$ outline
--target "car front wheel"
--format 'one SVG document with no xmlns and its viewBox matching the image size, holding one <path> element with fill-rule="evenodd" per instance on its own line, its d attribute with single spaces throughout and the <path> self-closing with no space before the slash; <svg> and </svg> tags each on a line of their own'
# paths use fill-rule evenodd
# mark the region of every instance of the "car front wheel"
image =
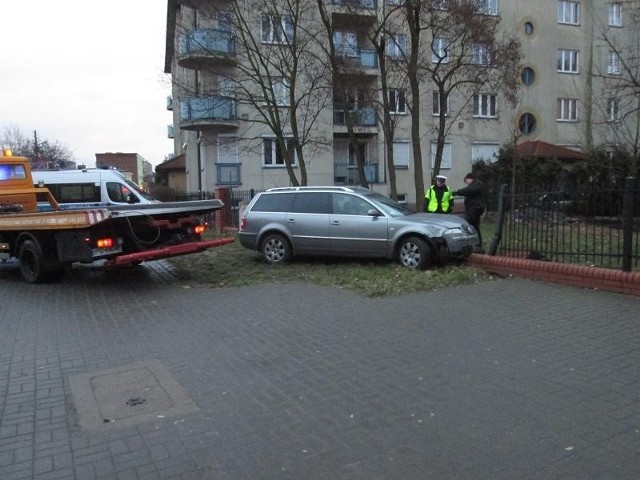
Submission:
<svg viewBox="0 0 640 480">
<path fill-rule="evenodd" d="M 292 252 L 288 241 L 282 234 L 270 234 L 262 241 L 261 248 L 261 252 L 263 257 L 266 262 L 272 264 L 288 262 L 291 258 Z"/>
<path fill-rule="evenodd" d="M 407 237 L 401 241 L 398 251 L 398 259 L 401 265 L 410 268 L 423 270 L 428 267 L 432 261 L 432 250 L 428 243 L 424 240 L 418 237 Z"/>
</svg>

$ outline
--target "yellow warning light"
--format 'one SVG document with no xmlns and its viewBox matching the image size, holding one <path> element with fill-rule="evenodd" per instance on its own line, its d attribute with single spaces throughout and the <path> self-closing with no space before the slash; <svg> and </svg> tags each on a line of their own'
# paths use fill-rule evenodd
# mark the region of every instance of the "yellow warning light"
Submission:
<svg viewBox="0 0 640 480">
<path fill-rule="evenodd" d="M 3 156 L 9 157 L 14 155 L 13 154 L 10 148 L 5 147 L 4 146 L 2 150 Z"/>
</svg>

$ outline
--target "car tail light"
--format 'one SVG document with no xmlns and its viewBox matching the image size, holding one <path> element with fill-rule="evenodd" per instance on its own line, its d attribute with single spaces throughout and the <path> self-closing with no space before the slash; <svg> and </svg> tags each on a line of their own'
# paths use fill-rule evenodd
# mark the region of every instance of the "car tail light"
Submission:
<svg viewBox="0 0 640 480">
<path fill-rule="evenodd" d="M 242 216 L 240 220 L 240 224 L 239 228 L 240 230 L 244 230 L 247 228 L 248 224 L 246 216 Z"/>
</svg>

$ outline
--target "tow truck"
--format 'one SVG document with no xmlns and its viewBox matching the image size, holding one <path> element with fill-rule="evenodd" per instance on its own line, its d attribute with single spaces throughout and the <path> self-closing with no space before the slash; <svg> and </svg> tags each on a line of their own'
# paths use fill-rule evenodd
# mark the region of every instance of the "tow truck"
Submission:
<svg viewBox="0 0 640 480">
<path fill-rule="evenodd" d="M 18 260 L 22 278 L 28 283 L 40 283 L 60 280 L 73 263 L 93 263 L 99 261 L 107 268 L 136 264 L 147 261 L 194 253 L 233 242 L 231 236 L 204 241 L 202 237 L 207 227 L 203 217 L 224 207 L 220 199 L 110 206 L 95 208 L 62 209 L 47 187 L 34 186 L 29 158 L 12 155 L 10 149 L 3 148 L 0 158 L 0 261 L 5 262 L 13 258 Z M 48 211 L 38 211 L 38 200 L 43 198 L 50 203 Z"/>
</svg>

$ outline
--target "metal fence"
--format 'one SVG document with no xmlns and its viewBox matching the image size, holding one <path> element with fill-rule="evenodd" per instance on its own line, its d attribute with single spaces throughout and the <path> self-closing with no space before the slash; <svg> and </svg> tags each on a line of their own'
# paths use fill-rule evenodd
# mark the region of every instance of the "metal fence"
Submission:
<svg viewBox="0 0 640 480">
<path fill-rule="evenodd" d="M 547 191 L 531 193 L 513 193 L 507 185 L 503 186 L 498 197 L 498 208 L 496 214 L 496 231 L 488 253 L 500 255 L 621 269 L 627 271 L 640 268 L 640 193 L 635 178 L 628 178 L 624 188 L 566 192 L 562 191 Z"/>
<path fill-rule="evenodd" d="M 252 198 L 258 193 L 262 190 L 248 189 L 231 189 L 231 221 L 233 227 L 238 228 L 239 224 L 240 215 L 242 206 L 247 205 Z"/>
</svg>

